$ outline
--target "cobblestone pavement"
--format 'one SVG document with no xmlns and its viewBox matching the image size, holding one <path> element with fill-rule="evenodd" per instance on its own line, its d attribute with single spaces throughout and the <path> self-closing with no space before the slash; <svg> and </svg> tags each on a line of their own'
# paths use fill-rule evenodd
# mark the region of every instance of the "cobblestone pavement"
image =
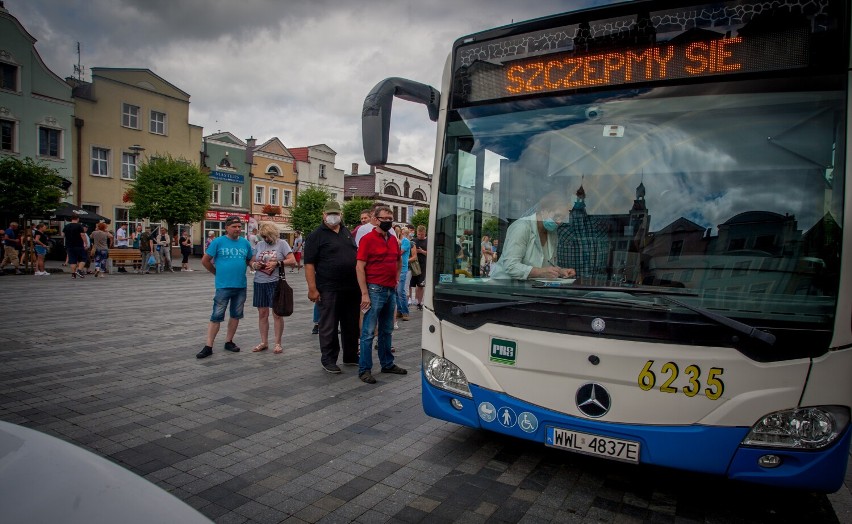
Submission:
<svg viewBox="0 0 852 524">
<path fill-rule="evenodd" d="M 366 385 L 357 379 L 357 368 L 343 367 L 343 375 L 330 375 L 320 367 L 317 337 L 311 334 L 311 308 L 301 274 L 290 279 L 296 291 L 297 312 L 286 320 L 284 354 L 249 352 L 259 340 L 250 289 L 245 316 L 235 339 L 244 351 L 234 354 L 223 351 L 224 327 L 211 357 L 200 361 L 193 356 L 202 346 L 212 302 L 212 275 L 198 272 L 157 275 L 118 274 L 102 279 L 72 280 L 68 273 L 42 277 L 0 276 L 0 419 L 34 428 L 90 449 L 158 484 L 217 522 L 672 522 L 851 522 L 849 490 L 827 496 L 779 491 L 649 467 L 626 465 L 562 452 L 527 442 L 445 423 L 425 416 L 420 406 L 420 318 L 417 312 L 395 332 L 397 363 L 410 370 L 406 376 L 376 374 L 378 385 Z"/>
</svg>

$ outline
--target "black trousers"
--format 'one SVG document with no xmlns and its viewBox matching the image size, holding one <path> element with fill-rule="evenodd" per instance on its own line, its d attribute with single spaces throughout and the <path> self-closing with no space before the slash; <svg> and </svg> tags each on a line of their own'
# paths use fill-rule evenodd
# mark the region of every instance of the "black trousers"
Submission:
<svg viewBox="0 0 852 524">
<path fill-rule="evenodd" d="M 321 362 L 325 365 L 337 363 L 342 341 L 343 363 L 358 363 L 359 329 L 360 302 L 361 298 L 360 290 L 356 288 L 352 290 L 332 291 L 320 291 L 319 312 L 319 338 L 321 353 Z M 340 340 L 338 340 L 338 323 L 340 327 Z"/>
</svg>

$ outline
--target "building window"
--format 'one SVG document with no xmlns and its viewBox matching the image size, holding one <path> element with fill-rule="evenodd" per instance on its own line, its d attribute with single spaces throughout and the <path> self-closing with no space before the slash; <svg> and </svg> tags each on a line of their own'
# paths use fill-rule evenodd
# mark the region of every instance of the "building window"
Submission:
<svg viewBox="0 0 852 524">
<path fill-rule="evenodd" d="M 61 130 L 43 127 L 39 127 L 39 156 L 60 159 Z"/>
<path fill-rule="evenodd" d="M 165 113 L 158 112 L 152 110 L 150 114 L 150 132 L 155 134 L 166 135 L 166 129 L 167 117 Z"/>
<path fill-rule="evenodd" d="M 93 147 L 92 149 L 91 164 L 91 174 L 94 176 L 109 177 L 109 155 L 110 151 L 108 149 Z"/>
<path fill-rule="evenodd" d="M 7 63 L 0 63 L 0 89 L 12 91 L 18 91 L 18 67 L 15 65 Z"/>
<path fill-rule="evenodd" d="M 145 226 L 144 219 L 139 218 L 135 219 L 130 219 L 129 210 L 125 208 L 115 208 L 114 217 L 115 222 L 114 222 L 116 231 L 121 224 L 127 224 L 127 234 L 129 239 L 136 230 L 136 226 L 139 225 Z"/>
<path fill-rule="evenodd" d="M 405 207 L 401 207 L 400 209 L 401 217 L 401 222 L 407 222 L 407 210 Z"/>
<path fill-rule="evenodd" d="M 211 204 L 220 204 L 221 184 L 214 183 L 212 184 L 211 197 Z"/>
<path fill-rule="evenodd" d="M 15 152 L 15 122 L 10 120 L 0 120 L 0 150 L 7 152 Z"/>
<path fill-rule="evenodd" d="M 728 249 L 730 251 L 744 250 L 745 246 L 746 240 L 743 238 L 730 239 Z"/>
<path fill-rule="evenodd" d="M 324 164 L 320 164 L 319 167 L 319 178 L 324 179 L 326 178 L 326 167 Z"/>
<path fill-rule="evenodd" d="M 231 192 L 231 205 L 237 207 L 241 206 L 241 201 L 242 187 L 238 186 L 233 186 Z"/>
<path fill-rule="evenodd" d="M 254 201 L 255 204 L 264 204 L 264 192 L 265 188 L 262 186 L 255 186 Z"/>
<path fill-rule="evenodd" d="M 415 200 L 422 201 L 426 201 L 426 196 L 424 192 L 420 189 L 415 189 L 412 194 L 412 198 Z"/>
<path fill-rule="evenodd" d="M 268 166 L 265 173 L 271 176 L 280 176 L 280 171 L 277 166 L 271 165 L 269 166 Z"/>
<path fill-rule="evenodd" d="M 397 188 L 392 184 L 389 184 L 385 187 L 384 192 L 385 194 L 393 196 L 399 196 L 399 192 Z"/>
<path fill-rule="evenodd" d="M 286 207 L 288 207 L 292 206 L 291 195 L 291 191 L 289 190 L 283 190 L 283 198 L 282 205 Z"/>
<path fill-rule="evenodd" d="M 125 180 L 136 180 L 137 165 L 136 161 L 137 155 L 130 153 L 122 153 L 122 157 L 121 178 Z"/>
<path fill-rule="evenodd" d="M 673 241 L 670 247 L 669 260 L 671 261 L 678 260 L 682 254 L 683 246 L 683 240 L 677 240 Z"/>
<path fill-rule="evenodd" d="M 125 103 L 122 106 L 122 126 L 134 129 L 139 129 L 139 117 L 140 107 Z"/>
<path fill-rule="evenodd" d="M 277 188 L 270 188 L 269 195 L 269 204 L 272 205 L 278 205 L 278 199 L 279 189 Z"/>
</svg>

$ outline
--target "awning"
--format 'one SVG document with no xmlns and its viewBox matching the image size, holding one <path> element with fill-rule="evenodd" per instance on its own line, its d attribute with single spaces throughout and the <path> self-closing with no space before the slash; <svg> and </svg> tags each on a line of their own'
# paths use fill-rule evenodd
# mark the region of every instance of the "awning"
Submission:
<svg viewBox="0 0 852 524">
<path fill-rule="evenodd" d="M 108 224 L 112 221 L 110 219 L 91 211 L 86 210 L 73 204 L 65 202 L 61 204 L 50 216 L 50 220 L 71 220 L 75 215 L 79 217 L 81 222 L 97 223 L 102 221 Z"/>
</svg>

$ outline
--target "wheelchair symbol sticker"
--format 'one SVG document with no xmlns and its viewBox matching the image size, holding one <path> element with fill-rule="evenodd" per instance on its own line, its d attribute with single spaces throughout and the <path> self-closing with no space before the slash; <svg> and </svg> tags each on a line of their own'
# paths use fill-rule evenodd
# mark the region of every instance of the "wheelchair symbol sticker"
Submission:
<svg viewBox="0 0 852 524">
<path fill-rule="evenodd" d="M 489 402 L 482 402 L 478 407 L 478 413 L 481 419 L 486 422 L 491 422 L 495 420 L 496 416 L 496 410 L 494 406 Z"/>
<path fill-rule="evenodd" d="M 513 410 L 507 407 L 501 407 L 498 414 L 499 418 L 498 420 L 500 424 L 507 428 L 514 426 L 517 420 L 517 416 Z"/>
<path fill-rule="evenodd" d="M 536 431 L 538 427 L 538 420 L 532 413 L 528 412 L 522 412 L 518 417 L 518 426 L 524 431 L 528 433 L 532 433 Z"/>
</svg>

